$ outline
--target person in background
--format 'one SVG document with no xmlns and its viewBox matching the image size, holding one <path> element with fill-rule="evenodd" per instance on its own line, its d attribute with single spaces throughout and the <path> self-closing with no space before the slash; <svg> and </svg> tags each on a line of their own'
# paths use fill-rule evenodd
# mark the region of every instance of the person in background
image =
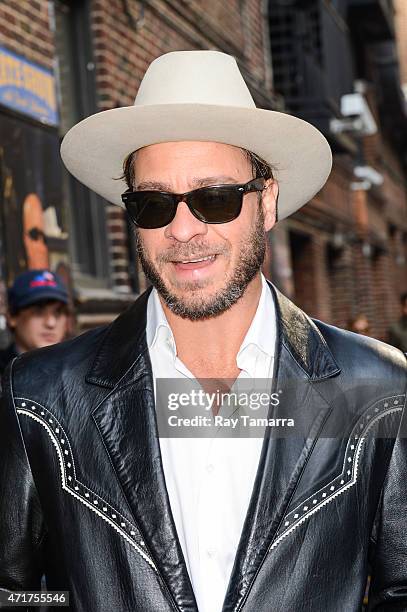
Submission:
<svg viewBox="0 0 407 612">
<path fill-rule="evenodd" d="M 360 313 L 355 317 L 350 320 L 348 326 L 349 330 L 355 333 L 368 336 L 370 335 L 370 327 L 368 319 L 364 314 Z"/>
<path fill-rule="evenodd" d="M 398 321 L 391 326 L 389 330 L 389 343 L 394 346 L 407 353 L 407 292 L 404 292 L 401 296 L 400 303 L 401 301 L 401 316 Z"/>
<path fill-rule="evenodd" d="M 0 376 L 10 361 L 18 355 L 30 350 L 55 344 L 62 341 L 67 333 L 69 313 L 69 298 L 68 293 L 61 279 L 54 273 L 46 269 L 28 270 L 17 277 L 8 292 L 8 306 L 7 321 L 13 337 L 12 341 L 8 347 L 0 352 Z"/>
</svg>

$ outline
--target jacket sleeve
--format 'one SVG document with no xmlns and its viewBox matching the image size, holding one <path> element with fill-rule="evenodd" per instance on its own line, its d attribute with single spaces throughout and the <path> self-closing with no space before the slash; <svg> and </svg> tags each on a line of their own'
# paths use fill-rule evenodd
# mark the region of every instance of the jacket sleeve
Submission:
<svg viewBox="0 0 407 612">
<path fill-rule="evenodd" d="M 375 548 L 372 560 L 372 578 L 369 596 L 368 611 L 381 612 L 407 611 L 407 444 L 406 431 L 404 415 L 404 424 L 401 429 L 401 433 L 395 442 L 382 494 L 381 504 L 378 514 Z"/>
<path fill-rule="evenodd" d="M 14 404 L 12 390 L 12 364 L 3 377 L 3 386 L 0 404 L 0 590 L 12 591 L 25 590 L 40 590 L 43 563 L 42 544 L 45 532 L 42 512 L 26 451 L 22 433 Z"/>
</svg>

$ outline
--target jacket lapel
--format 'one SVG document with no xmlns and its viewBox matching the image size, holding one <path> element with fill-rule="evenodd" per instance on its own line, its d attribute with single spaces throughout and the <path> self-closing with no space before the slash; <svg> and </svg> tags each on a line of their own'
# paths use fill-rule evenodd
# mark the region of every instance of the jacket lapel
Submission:
<svg viewBox="0 0 407 612">
<path fill-rule="evenodd" d="M 145 338 L 146 310 L 148 294 L 144 294 L 132 308 L 114 322 L 95 360 L 91 371 L 86 378 L 88 382 L 111 388 L 110 394 L 93 410 L 93 417 L 113 465 L 126 500 L 144 540 L 146 549 L 152 558 L 173 602 L 178 608 L 190 612 L 197 612 L 196 603 L 174 524 L 165 483 L 156 424 L 152 371 Z"/>
</svg>

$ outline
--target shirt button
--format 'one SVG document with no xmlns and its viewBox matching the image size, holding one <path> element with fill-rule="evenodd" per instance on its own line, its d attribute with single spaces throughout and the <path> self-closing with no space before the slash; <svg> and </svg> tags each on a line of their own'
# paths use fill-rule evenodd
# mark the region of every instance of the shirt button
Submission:
<svg viewBox="0 0 407 612">
<path fill-rule="evenodd" d="M 214 548 L 210 548 L 205 552 L 207 552 L 207 556 L 210 558 L 214 558 L 216 556 L 217 550 Z"/>
<path fill-rule="evenodd" d="M 208 464 L 206 467 L 206 469 L 208 473 L 212 473 L 214 470 L 214 465 L 212 464 Z"/>
</svg>

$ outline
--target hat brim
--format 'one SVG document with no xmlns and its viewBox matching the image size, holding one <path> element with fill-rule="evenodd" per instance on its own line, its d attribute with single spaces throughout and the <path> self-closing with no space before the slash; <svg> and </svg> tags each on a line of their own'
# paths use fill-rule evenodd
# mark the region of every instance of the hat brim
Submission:
<svg viewBox="0 0 407 612">
<path fill-rule="evenodd" d="M 19 300 L 17 307 L 22 308 L 34 305 L 45 300 L 63 302 L 61 303 L 67 304 L 69 303 L 69 299 L 67 295 L 62 292 L 54 291 L 49 291 L 46 290 L 37 292 L 33 295 L 28 296 L 24 299 Z"/>
<path fill-rule="evenodd" d="M 330 147 L 324 136 L 312 125 L 296 117 L 284 113 L 260 109 L 198 104 L 171 104 L 122 107 L 98 113 L 83 120 L 68 131 L 61 145 L 61 156 L 68 170 L 81 182 L 110 202 L 123 207 L 120 195 L 128 188 L 125 181 L 117 178 L 122 175 L 124 159 L 133 151 L 152 144 L 176 141 L 201 141 L 218 142 L 244 148 L 257 154 L 273 166 L 279 186 L 278 219 L 287 217 L 309 201 L 325 184 L 332 166 L 332 156 Z"/>
</svg>

